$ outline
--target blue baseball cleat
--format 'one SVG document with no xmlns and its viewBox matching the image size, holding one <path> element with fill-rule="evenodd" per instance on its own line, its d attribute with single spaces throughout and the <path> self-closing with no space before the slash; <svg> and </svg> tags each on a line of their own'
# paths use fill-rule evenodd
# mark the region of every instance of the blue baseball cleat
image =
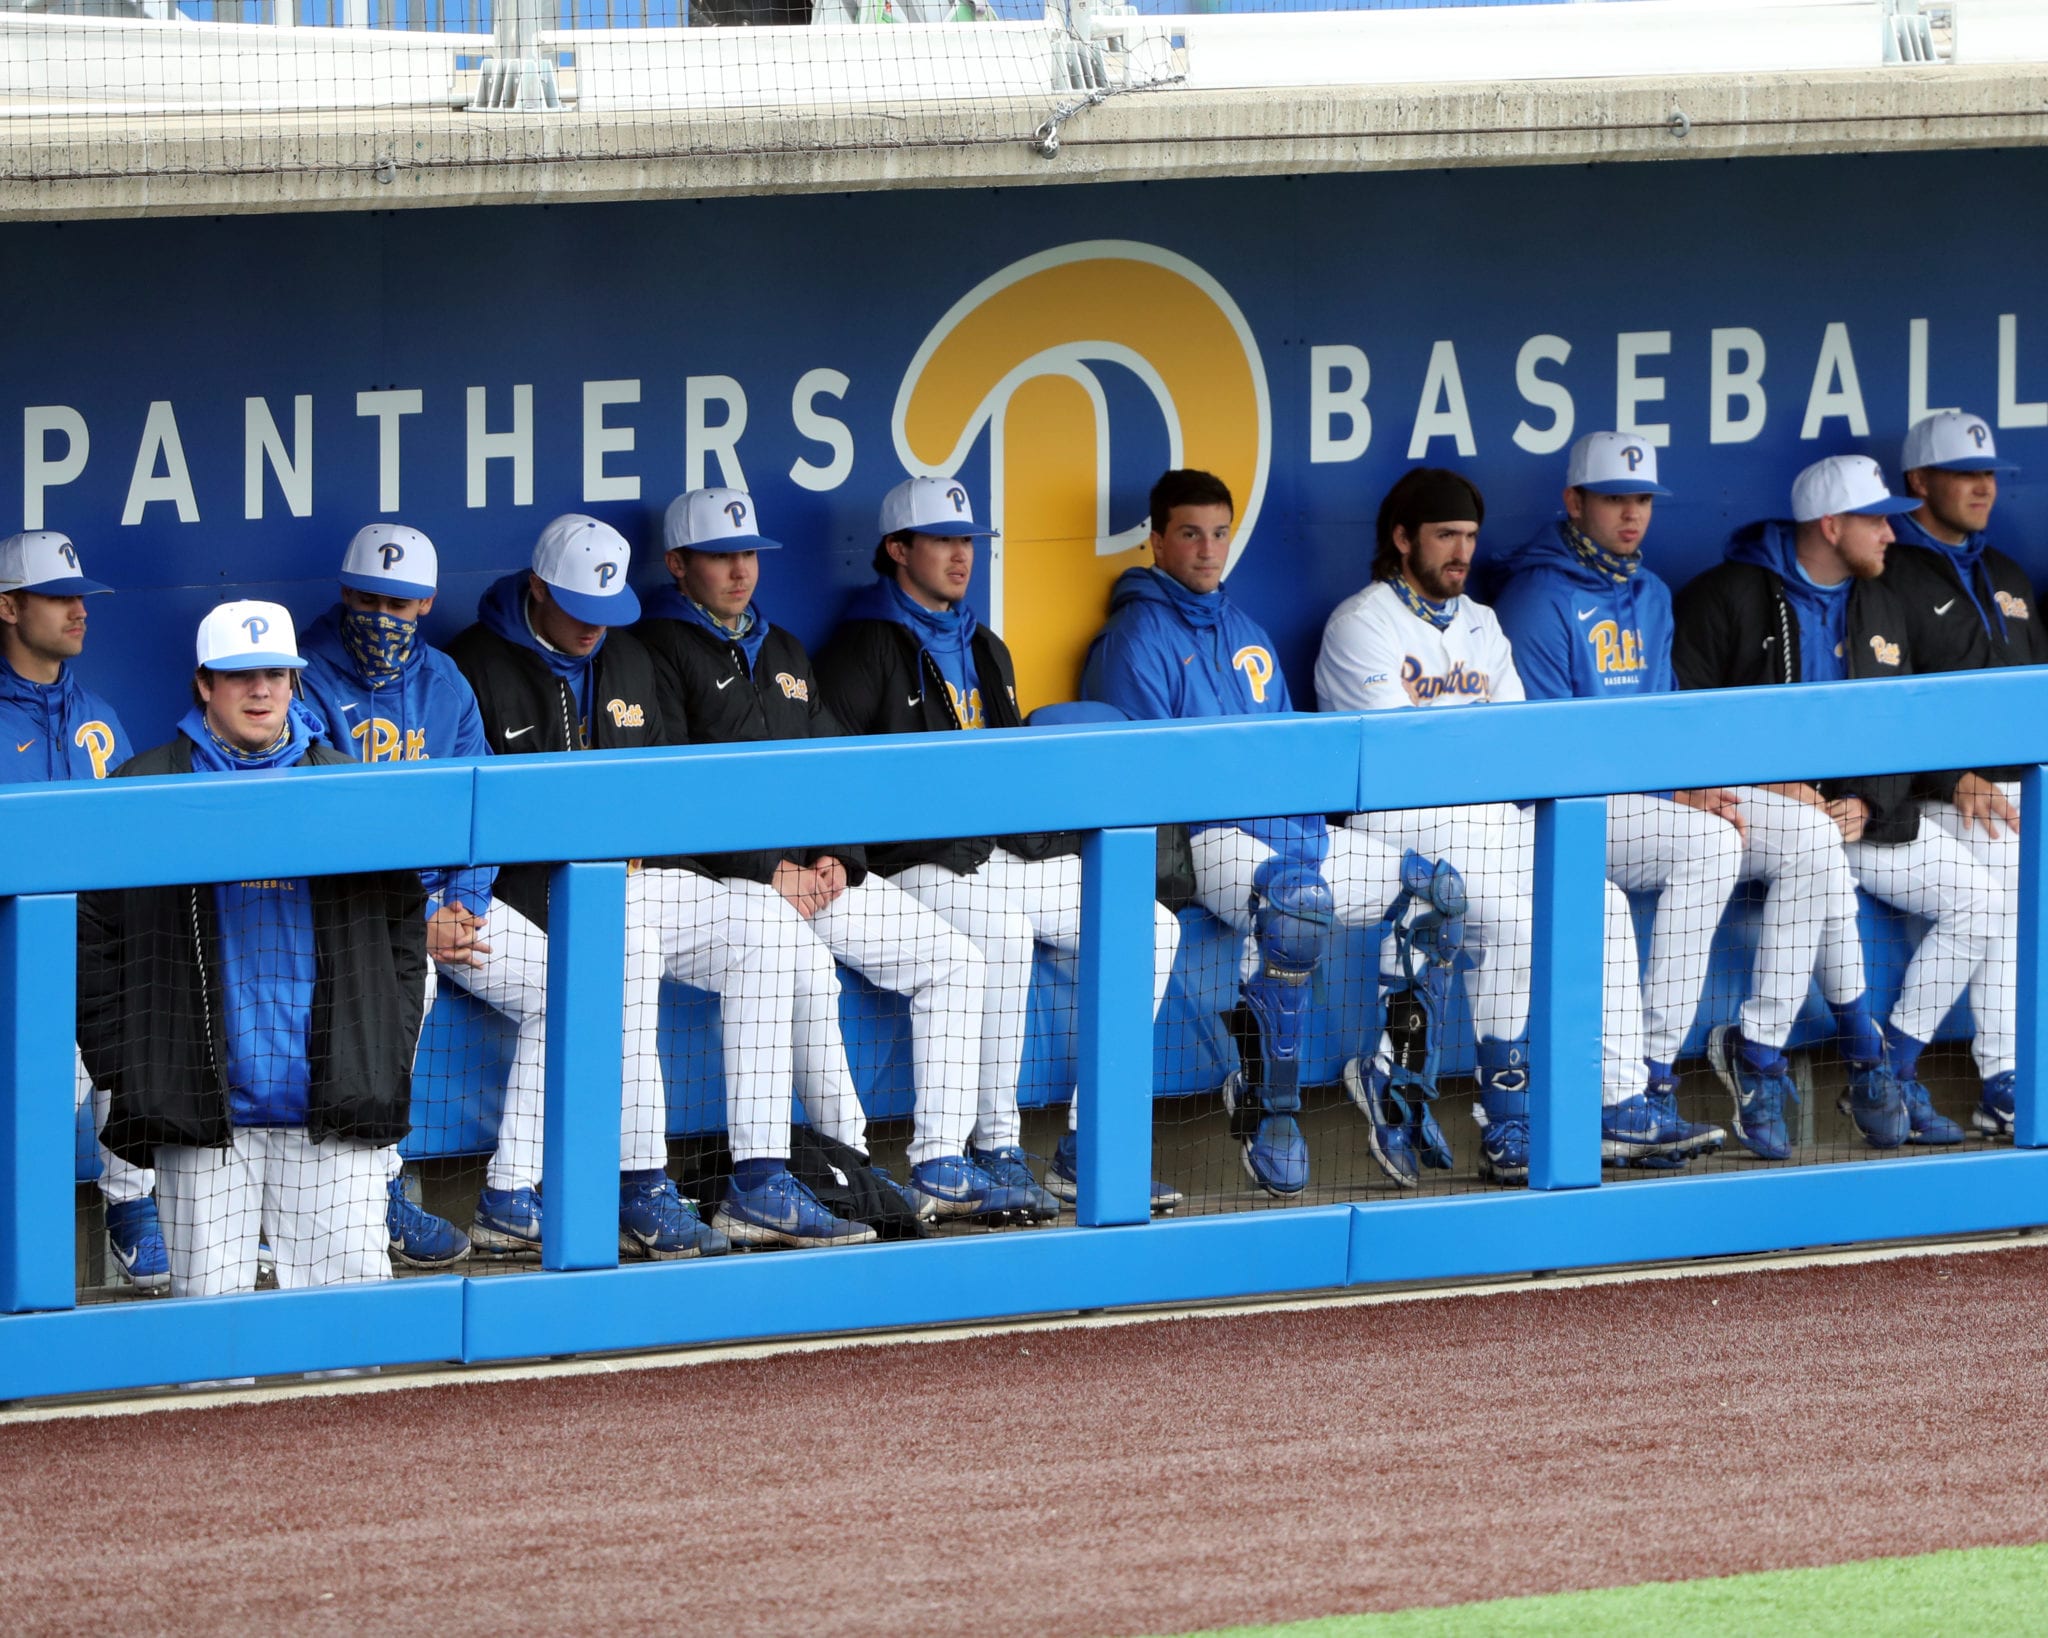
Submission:
<svg viewBox="0 0 2048 1638">
<path fill-rule="evenodd" d="M 1018 1189 L 998 1182 L 990 1173 L 964 1154 L 955 1156 L 941 1156 L 915 1164 L 910 1171 L 909 1191 L 927 1203 L 928 1215 L 938 1218 L 978 1217 L 1000 1214 L 1028 1214 L 1032 1198 Z"/>
<path fill-rule="evenodd" d="M 1526 1111 L 1520 1114 L 1482 1120 L 1481 1149 L 1478 1171 L 1482 1180 L 1505 1184 L 1526 1183 L 1528 1175 L 1528 1125 Z"/>
<path fill-rule="evenodd" d="M 1410 1103 L 1392 1088 L 1392 1069 L 1376 1054 L 1371 1057 L 1355 1056 L 1347 1061 L 1342 1072 L 1348 1096 L 1367 1122 L 1367 1145 L 1370 1156 L 1390 1181 L 1407 1190 L 1419 1186 L 1418 1159 L 1414 1137 L 1416 1119 Z"/>
<path fill-rule="evenodd" d="M 1908 1108 L 1902 1085 L 1885 1064 L 1849 1064 L 1847 1089 L 1838 1101 L 1838 1110 L 1851 1116 L 1870 1148 L 1891 1151 L 1906 1142 L 1910 1131 Z M 1957 1127 L 1955 1141 L 1961 1141 L 1962 1133 Z"/>
<path fill-rule="evenodd" d="M 1674 1075 L 1653 1075 L 1648 1078 L 1644 1096 L 1660 1122 L 1668 1129 L 1674 1127 L 1684 1135 L 1668 1153 L 1686 1160 L 1720 1149 L 1726 1143 L 1727 1133 L 1719 1124 L 1687 1122 L 1679 1113 L 1677 1105 L 1678 1078 Z"/>
<path fill-rule="evenodd" d="M 991 1150 L 984 1150 L 970 1145 L 967 1156 L 1001 1185 L 1021 1193 L 1028 1202 L 1021 1214 L 1029 1220 L 1043 1222 L 1057 1219 L 1060 1209 L 1059 1200 L 1039 1183 L 1031 1171 L 1024 1152 L 1020 1146 L 1011 1145 Z"/>
<path fill-rule="evenodd" d="M 1246 1174 L 1269 1195 L 1286 1200 L 1303 1192 L 1309 1181 L 1309 1158 L 1306 1142 L 1293 1115 L 1265 1115 L 1258 1123 L 1255 1135 L 1243 1144 L 1242 1159 Z"/>
<path fill-rule="evenodd" d="M 1953 1146 L 1964 1142 L 1967 1135 L 1961 1125 L 1936 1111 L 1926 1087 L 1915 1079 L 1901 1082 L 1900 1086 L 1910 1129 L 1906 1142 L 1916 1146 Z"/>
<path fill-rule="evenodd" d="M 1619 1164 L 1667 1161 L 1678 1164 L 1724 1144 L 1726 1135 L 1720 1127 L 1689 1122 L 1678 1115 L 1674 1079 L 1659 1078 L 1670 1082 L 1664 1087 L 1653 1081 L 1647 1090 L 1616 1104 L 1602 1105 L 1601 1123 L 1603 1163 Z"/>
<path fill-rule="evenodd" d="M 1076 1135 L 1070 1132 L 1060 1137 L 1046 1174 L 1045 1187 L 1056 1199 L 1071 1204 L 1078 1201 L 1078 1150 Z M 1169 1215 L 1184 1202 L 1184 1193 L 1166 1182 L 1153 1177 L 1149 1184 L 1151 1211 L 1157 1215 Z"/>
<path fill-rule="evenodd" d="M 471 1243 L 477 1249 L 499 1254 L 539 1254 L 542 1241 L 541 1203 L 537 1189 L 522 1186 L 511 1190 L 484 1188 L 480 1193 L 470 1232 Z"/>
<path fill-rule="evenodd" d="M 836 1217 L 786 1166 L 748 1189 L 731 1182 L 710 1227 L 733 1244 L 818 1248 L 871 1243 L 879 1237 L 872 1226 Z"/>
<path fill-rule="evenodd" d="M 2013 1136 L 2015 1124 L 2015 1072 L 2008 1070 L 1991 1077 L 1983 1083 L 1979 1104 L 1971 1116 L 1971 1124 L 1979 1133 L 1992 1138 Z"/>
<path fill-rule="evenodd" d="M 1797 1103 L 1799 1096 L 1781 1056 L 1779 1070 L 1768 1074 L 1750 1068 L 1741 1055 L 1741 1035 L 1733 1026 L 1721 1025 L 1709 1032 L 1708 1060 L 1734 1101 L 1734 1129 L 1737 1139 L 1758 1158 L 1774 1161 L 1790 1159 L 1791 1147 L 1785 1122 L 1784 1106 L 1787 1099 Z"/>
<path fill-rule="evenodd" d="M 428 1211 L 413 1198 L 402 1175 L 388 1181 L 387 1228 L 390 1258 L 406 1266 L 423 1269 L 448 1268 L 468 1257 L 472 1241 L 452 1223 Z"/>
<path fill-rule="evenodd" d="M 124 1280 L 139 1290 L 152 1293 L 167 1290 L 170 1282 L 167 1251 L 154 1198 L 145 1194 L 140 1199 L 108 1204 L 105 1209 L 105 1225 L 109 1255 Z"/>
<path fill-rule="evenodd" d="M 642 1182 L 622 1175 L 620 1189 L 619 1245 L 622 1254 L 636 1254 L 651 1260 L 674 1260 L 724 1254 L 730 1250 L 730 1243 L 721 1232 L 703 1223 L 692 1205 L 681 1198 L 672 1180 L 662 1173 Z"/>
</svg>

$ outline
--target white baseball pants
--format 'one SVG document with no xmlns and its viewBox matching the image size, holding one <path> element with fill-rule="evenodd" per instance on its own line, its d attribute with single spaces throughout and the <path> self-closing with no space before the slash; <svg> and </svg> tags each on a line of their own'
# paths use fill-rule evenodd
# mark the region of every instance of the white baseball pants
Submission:
<svg viewBox="0 0 2048 1638">
<path fill-rule="evenodd" d="M 1874 897 L 1932 922 L 1909 964 L 1901 993 L 1888 1018 L 1894 1028 L 1920 1042 L 1929 1042 L 1954 1003 L 1985 965 L 2000 923 L 2010 919 L 2005 886 L 1961 842 L 1929 822 L 1912 842 L 1888 845 L 1857 842 L 1844 850 L 1860 885 Z M 2001 1029 L 1988 1036 L 1980 1014 L 1979 1056 L 1986 1056 L 1986 1042 L 2005 1053 L 2002 1063 L 1982 1071 L 1987 1076 L 2012 1067 L 2011 982 L 2001 986 L 2007 1001 Z"/>
<path fill-rule="evenodd" d="M 216 1295 L 254 1289 L 259 1235 L 268 1228 L 280 1289 L 389 1278 L 384 1151 L 370 1145 L 331 1137 L 313 1141 L 303 1127 L 237 1127 L 227 1147 L 164 1146 L 155 1151 L 159 1214 L 168 1253 L 172 1296 Z"/>
<path fill-rule="evenodd" d="M 1609 880 L 1626 892 L 1657 891 L 1659 895 L 1646 971 L 1641 984 L 1644 1056 L 1661 1063 L 1674 1064 L 1700 1005 L 1715 933 L 1742 864 L 1742 846 L 1732 824 L 1662 797 L 1634 794 L 1610 796 L 1607 851 Z"/>
<path fill-rule="evenodd" d="M 1532 974 L 1534 814 L 1511 803 L 1486 803 L 1431 810 L 1407 810 L 1353 815 L 1346 823 L 1395 846 L 1454 863 L 1465 880 L 1468 898 L 1465 948 L 1477 964 L 1465 975 L 1476 1035 L 1513 1042 L 1528 1029 Z M 1644 1090 L 1643 1025 L 1636 942 L 1626 896 L 1611 882 L 1604 882 L 1602 1083 L 1604 1104 L 1620 1103 Z"/>
<path fill-rule="evenodd" d="M 987 962 L 986 1000 L 981 1015 L 977 1112 L 972 1133 L 976 1146 L 990 1150 L 1018 1144 L 1022 1133 L 1017 1094 L 1028 1027 L 1028 1009 L 1035 941 L 1069 957 L 1078 953 L 1081 933 L 1081 860 L 1078 854 L 1029 862 L 998 846 L 979 870 L 965 876 L 935 864 L 916 865 L 896 875 L 895 884 L 970 938 Z M 1180 927 L 1176 916 L 1154 900 L 1154 1018 L 1162 1004 L 1179 946 Z M 1077 1123 L 1077 1105 L 1069 1100 L 1069 1129 Z M 912 1162 L 926 1157 L 913 1148 Z"/>
<path fill-rule="evenodd" d="M 116 1156 L 100 1141 L 97 1148 L 101 1171 L 99 1187 L 107 1204 L 120 1204 L 146 1197 L 154 1190 L 154 1180 L 150 1169 L 136 1167 Z M 110 1104 L 110 1093 L 95 1088 L 78 1052 L 74 1046 L 74 1117 L 90 1098 L 93 1106 L 95 1138 L 103 1134 Z"/>
<path fill-rule="evenodd" d="M 1837 825 L 1822 810 L 1800 800 L 1749 786 L 1734 787 L 1747 829 L 1738 879 L 1768 883 L 1748 992 L 1739 1014 L 1744 1039 L 1775 1050 L 1783 1048 L 1818 970 L 1825 999 L 1834 1007 L 1855 1001 L 1864 994 L 1865 978 L 1856 916 L 1855 881 Z"/>
<path fill-rule="evenodd" d="M 727 1125 L 733 1161 L 788 1158 L 794 1082 L 794 1021 L 800 976 L 816 963 L 816 940 L 774 887 L 739 879 L 716 880 L 678 869 L 647 869 L 628 877 L 629 982 L 634 971 L 635 929 L 650 929 L 660 956 L 655 975 L 719 994 Z M 651 1031 L 657 1009 L 644 1013 Z"/>
<path fill-rule="evenodd" d="M 1925 803 L 1923 816 L 1966 848 L 2002 890 L 1986 926 L 1989 934 L 1983 956 L 1970 977 L 1968 988 L 1977 1029 L 1974 1053 L 1981 1076 L 1986 1078 L 2015 1068 L 2017 987 L 2019 870 L 2018 839 L 2000 822 L 2000 836 L 1989 837 L 1980 825 L 1966 825 L 1952 803 Z M 2018 782 L 2000 782 L 1999 789 L 2017 811 L 2021 800 Z"/>
</svg>

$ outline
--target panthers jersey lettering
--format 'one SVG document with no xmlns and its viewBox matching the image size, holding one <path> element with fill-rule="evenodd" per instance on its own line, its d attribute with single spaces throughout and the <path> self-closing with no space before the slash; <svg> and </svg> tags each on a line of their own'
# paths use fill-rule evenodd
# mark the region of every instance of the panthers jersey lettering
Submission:
<svg viewBox="0 0 2048 1638">
<path fill-rule="evenodd" d="M 1264 703 L 1267 698 L 1267 690 L 1275 673 L 1274 661 L 1269 651 L 1260 645 L 1247 645 L 1236 651 L 1232 658 L 1232 667 L 1244 674 L 1255 702 Z"/>
<path fill-rule="evenodd" d="M 1400 674 L 1401 686 L 1411 702 L 1417 705 L 1427 705 L 1442 697 L 1457 697 L 1470 700 L 1488 701 L 1492 698 L 1490 680 L 1486 672 L 1468 667 L 1461 661 L 1454 661 L 1446 672 L 1426 675 L 1422 661 L 1412 654 L 1403 658 Z"/>
<path fill-rule="evenodd" d="M 1586 636 L 1594 648 L 1596 669 L 1603 676 L 1640 672 L 1645 666 L 1641 633 L 1632 627 L 1623 631 L 1615 620 L 1602 620 L 1590 627 Z"/>
<path fill-rule="evenodd" d="M 109 763 L 115 748 L 115 737 L 111 729 L 105 722 L 95 719 L 80 726 L 75 732 L 74 743 L 86 751 L 91 760 L 94 780 L 103 779 L 108 775 Z"/>
<path fill-rule="evenodd" d="M 386 762 L 428 760 L 424 729 L 401 730 L 386 718 L 372 718 L 357 723 L 349 731 L 356 745 L 363 762 Z"/>
</svg>

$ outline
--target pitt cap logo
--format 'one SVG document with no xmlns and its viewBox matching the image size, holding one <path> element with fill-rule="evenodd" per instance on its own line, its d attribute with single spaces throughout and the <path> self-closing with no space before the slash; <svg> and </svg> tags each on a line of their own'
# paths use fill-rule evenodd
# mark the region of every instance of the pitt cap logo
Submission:
<svg viewBox="0 0 2048 1638">
<path fill-rule="evenodd" d="M 1632 474 L 1638 469 L 1645 457 L 1645 451 L 1638 445 L 1629 445 L 1622 450 L 1622 457 Z"/>
<path fill-rule="evenodd" d="M 249 634 L 250 643 L 252 647 L 261 642 L 269 629 L 269 621 L 259 616 L 251 616 L 239 622 Z"/>
<path fill-rule="evenodd" d="M 600 588 L 608 588 L 610 581 L 617 576 L 619 571 L 617 563 L 605 562 L 598 565 L 594 571 Z"/>
<path fill-rule="evenodd" d="M 78 567 L 78 560 L 76 551 L 73 545 L 67 541 L 60 546 L 59 550 L 67 565 L 76 573 Z"/>
<path fill-rule="evenodd" d="M 1119 460 L 1212 470 L 1228 484 L 1238 504 L 1230 561 L 1238 561 L 1254 534 L 1268 480 L 1272 436 L 1268 378 L 1252 329 L 1227 289 L 1194 261 L 1150 243 L 1104 239 L 1071 243 L 1019 259 L 972 287 L 932 326 L 905 369 L 892 413 L 892 439 L 904 472 L 953 482 L 972 461 L 987 460 L 988 524 L 1004 543 L 991 551 L 987 584 L 989 623 L 1002 632 L 1015 658 L 1018 694 L 1025 703 L 1074 698 L 1089 643 L 1107 612 L 1109 586 L 1126 567 L 1140 566 L 1149 529 L 1142 492 L 1111 484 Z M 967 485 L 959 482 L 954 504 L 964 516 Z"/>
<path fill-rule="evenodd" d="M 964 489 L 958 485 L 951 485 L 946 491 L 947 498 L 952 503 L 957 514 L 966 514 L 968 507 L 968 498 Z"/>
<path fill-rule="evenodd" d="M 1980 449 L 1985 447 L 1989 438 L 1988 428 L 1980 421 L 1969 423 L 1967 429 L 1968 433 L 1976 446 Z"/>
<path fill-rule="evenodd" d="M 735 528 L 743 526 L 746 519 L 746 507 L 744 502 L 736 499 L 727 502 L 722 509 L 727 514 Z"/>
<path fill-rule="evenodd" d="M 388 571 L 404 558 L 405 554 L 403 546 L 395 542 L 387 542 L 380 546 L 379 551 L 383 567 Z"/>
</svg>

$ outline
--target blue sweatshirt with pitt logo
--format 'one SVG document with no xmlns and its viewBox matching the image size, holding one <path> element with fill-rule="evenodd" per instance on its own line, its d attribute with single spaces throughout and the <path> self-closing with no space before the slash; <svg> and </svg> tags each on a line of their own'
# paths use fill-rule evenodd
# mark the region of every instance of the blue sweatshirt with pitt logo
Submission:
<svg viewBox="0 0 2048 1638">
<path fill-rule="evenodd" d="M 0 783 L 36 783 L 105 778 L 129 758 L 134 748 L 116 713 L 106 701 L 79 682 L 69 665 L 61 666 L 57 682 L 45 685 L 23 678 L 9 665 L 0 661 L 0 744 Z"/>
<path fill-rule="evenodd" d="M 1670 587 L 1639 558 L 1619 558 L 1574 544 L 1562 519 L 1547 525 L 1506 563 L 1507 581 L 1492 606 L 1512 645 L 1516 668 L 1530 699 L 1622 698 L 1673 691 L 1676 687 L 1671 658 L 1674 628 Z"/>
</svg>

